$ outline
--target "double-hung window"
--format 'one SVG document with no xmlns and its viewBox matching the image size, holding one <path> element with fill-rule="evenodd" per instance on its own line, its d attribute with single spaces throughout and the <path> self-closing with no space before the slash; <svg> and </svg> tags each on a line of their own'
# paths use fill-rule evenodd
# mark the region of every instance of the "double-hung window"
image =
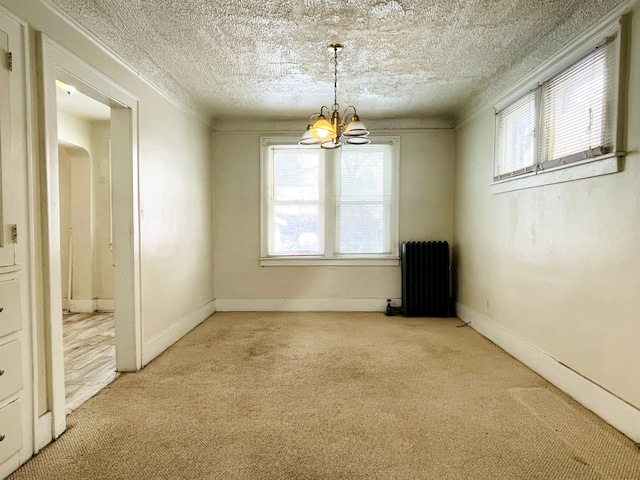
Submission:
<svg viewBox="0 0 640 480">
<path fill-rule="evenodd" d="M 375 140 L 369 145 L 348 145 L 339 149 L 329 150 L 291 144 L 292 139 L 262 138 L 262 192 L 261 261 L 262 265 L 367 263 L 374 264 L 397 264 L 398 247 L 398 140 L 395 136 Z"/>
<path fill-rule="evenodd" d="M 618 151 L 620 78 L 622 21 L 607 28 L 602 35 L 591 40 L 581 51 L 572 50 L 570 60 L 562 63 L 563 67 L 552 66 L 543 71 L 535 87 L 511 101 L 496 108 L 496 137 L 493 181 L 499 181 L 525 175 L 564 168 L 569 165 L 580 165 L 598 160 L 614 157 L 622 153 Z M 557 181 L 565 181 L 572 177 L 565 175 Z"/>
</svg>

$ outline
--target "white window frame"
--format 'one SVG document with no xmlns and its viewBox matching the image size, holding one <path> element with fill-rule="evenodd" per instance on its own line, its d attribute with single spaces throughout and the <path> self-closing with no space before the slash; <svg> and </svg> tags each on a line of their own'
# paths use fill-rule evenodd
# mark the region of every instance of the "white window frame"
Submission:
<svg viewBox="0 0 640 480">
<path fill-rule="evenodd" d="M 320 150 L 317 146 L 302 146 L 297 144 L 298 138 L 290 137 L 261 137 L 261 176 L 260 254 L 259 261 L 261 266 L 303 266 L 322 265 L 327 266 L 346 265 L 395 266 L 399 265 L 399 136 L 379 136 L 371 138 L 371 144 L 388 144 L 391 148 L 391 186 L 393 198 L 390 208 L 390 238 L 391 250 L 390 254 L 360 254 L 338 255 L 334 253 L 335 246 L 336 226 L 335 175 L 333 158 L 342 149 L 328 150 L 321 150 L 324 159 L 321 168 L 324 205 L 324 217 L 319 220 L 323 223 L 324 233 L 322 243 L 324 243 L 324 255 L 268 255 L 268 248 L 270 237 L 270 205 L 272 165 L 272 146 Z"/>
<path fill-rule="evenodd" d="M 621 149 L 623 142 L 626 81 L 627 19 L 625 15 L 612 21 L 610 17 L 600 25 L 578 39 L 547 61 L 511 90 L 495 104 L 496 120 L 494 124 L 494 161 L 490 186 L 494 194 L 604 175 L 622 171 L 625 152 Z M 605 41 L 610 42 L 614 55 L 614 65 L 611 110 L 611 144 L 608 153 L 568 163 L 557 162 L 554 166 L 551 161 L 545 165 L 538 152 L 540 141 L 535 141 L 535 165 L 531 168 L 513 172 L 513 176 L 497 179 L 495 176 L 499 137 L 498 124 L 500 112 L 514 104 L 529 92 L 536 91 L 536 130 L 540 129 L 540 92 L 543 84 L 574 65 Z"/>
</svg>

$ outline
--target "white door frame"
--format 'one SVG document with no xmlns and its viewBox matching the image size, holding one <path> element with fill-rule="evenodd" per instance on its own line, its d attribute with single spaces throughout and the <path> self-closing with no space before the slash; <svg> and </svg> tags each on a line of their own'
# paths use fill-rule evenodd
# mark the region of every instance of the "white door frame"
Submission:
<svg viewBox="0 0 640 480">
<path fill-rule="evenodd" d="M 42 123 L 40 175 L 43 254 L 43 276 L 44 318 L 47 331 L 48 401 L 52 419 L 51 432 L 53 438 L 57 438 L 66 428 L 60 252 L 60 225 L 56 89 L 55 78 L 72 85 L 81 92 L 111 107 L 112 180 L 113 202 L 114 286 L 114 311 L 116 334 L 116 365 L 118 371 L 136 371 L 142 367 L 141 340 L 139 210 L 138 173 L 138 99 L 133 95 L 58 45 L 42 33 L 38 33 L 40 73 L 39 85 L 42 96 Z"/>
</svg>

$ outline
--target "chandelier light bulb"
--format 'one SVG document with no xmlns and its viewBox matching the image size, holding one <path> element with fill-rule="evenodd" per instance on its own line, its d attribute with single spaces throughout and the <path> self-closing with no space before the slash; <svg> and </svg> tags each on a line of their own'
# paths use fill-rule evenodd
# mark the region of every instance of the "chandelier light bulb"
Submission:
<svg viewBox="0 0 640 480">
<path fill-rule="evenodd" d="M 310 131 L 315 137 L 320 139 L 324 139 L 335 134 L 333 127 L 329 121 L 321 114 L 318 119 L 314 124 Z"/>
</svg>

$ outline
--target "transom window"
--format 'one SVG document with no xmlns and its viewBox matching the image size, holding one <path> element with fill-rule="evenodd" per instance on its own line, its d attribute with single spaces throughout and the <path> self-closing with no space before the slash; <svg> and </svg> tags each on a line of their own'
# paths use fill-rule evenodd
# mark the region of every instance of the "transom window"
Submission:
<svg viewBox="0 0 640 480">
<path fill-rule="evenodd" d="M 351 145 L 332 150 L 290 144 L 292 139 L 262 139 L 262 236 L 261 259 L 316 260 L 392 259 L 398 256 L 398 222 L 397 153 L 398 139 L 394 137 L 365 145 Z"/>
</svg>

